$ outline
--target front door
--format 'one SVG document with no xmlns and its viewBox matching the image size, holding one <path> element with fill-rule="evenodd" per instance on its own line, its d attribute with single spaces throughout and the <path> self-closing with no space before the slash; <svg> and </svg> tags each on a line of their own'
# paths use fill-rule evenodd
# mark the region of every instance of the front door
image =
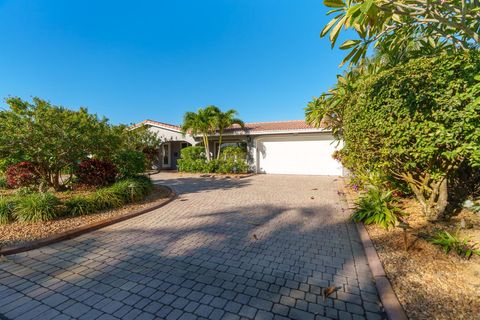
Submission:
<svg viewBox="0 0 480 320">
<path fill-rule="evenodd" d="M 170 168 L 171 166 L 171 156 L 170 147 L 170 143 L 166 143 L 162 144 L 162 168 Z"/>
</svg>

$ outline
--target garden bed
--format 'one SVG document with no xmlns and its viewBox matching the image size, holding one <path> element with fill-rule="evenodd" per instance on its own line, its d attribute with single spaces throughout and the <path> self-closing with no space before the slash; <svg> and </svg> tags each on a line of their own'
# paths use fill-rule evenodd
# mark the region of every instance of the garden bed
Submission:
<svg viewBox="0 0 480 320">
<path fill-rule="evenodd" d="M 162 186 L 155 185 L 153 191 L 142 201 L 126 205 L 120 208 L 107 210 L 86 215 L 71 217 L 64 217 L 50 221 L 36 222 L 31 223 L 23 222 L 13 222 L 8 224 L 0 225 L 0 249 L 7 247 L 17 246 L 53 236 L 57 234 L 67 232 L 81 227 L 114 219 L 132 212 L 156 207 L 169 200 L 172 192 L 169 188 Z M 59 193 L 57 197 L 61 198 L 65 197 L 65 193 Z M 84 193 L 79 191 L 73 193 L 76 195 Z"/>
<path fill-rule="evenodd" d="M 438 247 L 425 240 L 426 235 L 433 235 L 438 229 L 447 230 L 453 234 L 463 218 L 468 229 L 462 229 L 461 237 L 469 237 L 475 242 L 480 243 L 480 217 L 474 213 L 464 210 L 458 215 L 447 222 L 433 224 L 426 222 L 417 203 L 411 199 L 407 199 L 402 202 L 406 214 L 405 219 L 412 228 L 408 233 L 409 245 L 408 253 L 404 249 L 403 231 L 397 228 L 389 231 L 375 225 L 368 225 L 366 228 L 373 242 L 386 273 L 398 298 L 410 319 L 476 319 L 480 313 L 480 257 L 474 255 L 468 260 L 461 258 L 454 253 L 447 254 Z M 351 204 L 358 195 L 350 189 L 345 189 Z"/>
</svg>

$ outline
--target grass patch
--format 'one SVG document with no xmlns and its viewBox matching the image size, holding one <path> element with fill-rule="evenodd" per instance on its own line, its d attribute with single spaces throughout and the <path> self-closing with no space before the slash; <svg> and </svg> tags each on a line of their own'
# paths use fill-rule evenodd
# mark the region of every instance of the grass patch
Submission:
<svg viewBox="0 0 480 320">
<path fill-rule="evenodd" d="M 46 221 L 54 219 L 60 216 L 62 212 L 59 207 L 61 203 L 57 197 L 50 193 L 31 193 L 33 194 L 26 195 L 22 197 L 18 197 L 14 209 L 13 214 L 16 219 L 20 221 L 32 222 L 41 221 Z"/>
<path fill-rule="evenodd" d="M 14 201 L 10 198 L 0 196 L 0 224 L 6 224 L 13 220 Z"/>
</svg>

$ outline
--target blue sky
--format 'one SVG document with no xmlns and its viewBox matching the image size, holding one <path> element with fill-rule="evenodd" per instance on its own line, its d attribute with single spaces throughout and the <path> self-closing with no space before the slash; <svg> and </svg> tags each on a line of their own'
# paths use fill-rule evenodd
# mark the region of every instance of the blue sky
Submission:
<svg viewBox="0 0 480 320">
<path fill-rule="evenodd" d="M 303 119 L 305 106 L 312 96 L 317 96 L 334 84 L 343 52 L 331 49 L 328 39 L 320 39 L 319 32 L 329 19 L 321 0 L 169 0 L 144 1 L 70 0 L 0 0 L 0 97 L 19 96 L 25 99 L 38 96 L 69 108 L 87 107 L 91 112 L 106 116 L 114 123 L 133 123 L 147 118 L 179 124 L 185 111 L 193 111 L 204 105 L 215 104 L 223 109 L 234 108 L 238 110 L 242 119 L 249 122 L 295 119 Z M 2 99 L 1 107 L 6 107 Z"/>
</svg>

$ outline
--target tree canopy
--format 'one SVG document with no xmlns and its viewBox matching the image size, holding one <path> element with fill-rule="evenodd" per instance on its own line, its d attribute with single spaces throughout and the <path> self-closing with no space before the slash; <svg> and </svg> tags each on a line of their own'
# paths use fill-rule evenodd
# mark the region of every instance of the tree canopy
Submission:
<svg viewBox="0 0 480 320">
<path fill-rule="evenodd" d="M 387 46 L 389 51 L 396 51 L 407 43 L 423 53 L 430 51 L 447 50 L 454 51 L 479 48 L 480 44 L 480 2 L 476 0 L 448 0 L 442 1 L 420 0 L 324 0 L 324 5 L 331 8 L 327 15 L 335 15 L 320 33 L 322 37 L 328 35 L 333 48 L 335 45 L 342 28 L 354 31 L 355 37 L 347 40 L 338 47 L 343 50 L 349 50 L 342 63 L 350 62 L 351 65 L 356 65 L 366 58 L 370 46 Z"/>
<path fill-rule="evenodd" d="M 60 188 L 60 175 L 72 169 L 81 161 L 89 157 L 113 159 L 116 153 L 126 150 L 134 150 L 141 151 L 145 148 L 155 143 L 155 137 L 143 128 L 132 129 L 124 125 L 116 126 L 109 124 L 107 118 L 100 118 L 96 115 L 88 113 L 88 109 L 71 110 L 60 106 L 56 106 L 45 100 L 35 97 L 31 102 L 25 101 L 17 97 L 5 99 L 10 109 L 0 111 L 0 158 L 4 163 L 11 164 L 25 160 L 33 163 L 37 172 L 47 184 L 56 189 Z"/>
</svg>

